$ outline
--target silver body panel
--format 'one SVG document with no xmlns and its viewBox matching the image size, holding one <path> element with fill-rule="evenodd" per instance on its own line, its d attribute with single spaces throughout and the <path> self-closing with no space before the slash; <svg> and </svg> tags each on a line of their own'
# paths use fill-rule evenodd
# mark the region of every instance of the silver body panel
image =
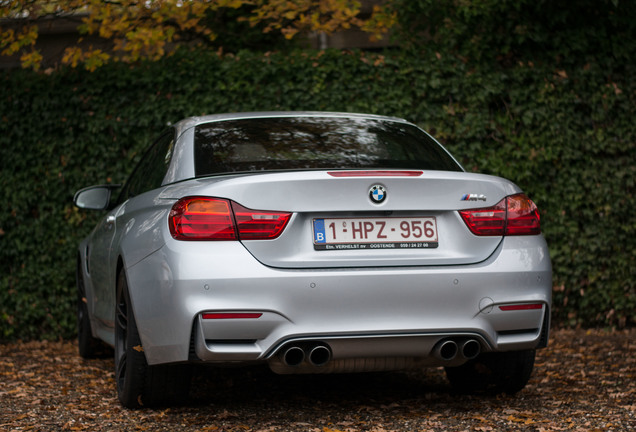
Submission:
<svg viewBox="0 0 636 432">
<path fill-rule="evenodd" d="M 551 304 L 551 264 L 543 236 L 477 237 L 470 233 L 456 211 L 492 206 L 505 197 L 521 191 L 515 184 L 497 177 L 461 172 L 425 171 L 419 177 L 334 177 L 323 171 L 240 174 L 194 179 L 192 142 L 195 124 L 238 117 L 267 116 L 272 114 L 229 115 L 190 119 L 176 125 L 177 143 L 163 186 L 130 199 L 109 212 L 79 248 L 93 335 L 114 344 L 115 283 L 119 269 L 125 270 L 134 312 L 147 361 L 150 365 L 192 361 L 216 363 L 268 362 L 277 373 L 392 369 L 410 365 L 453 365 L 433 357 L 434 346 L 446 336 L 477 339 L 483 351 L 505 351 L 537 348 L 546 344 Z M 294 212 L 283 234 L 275 240 L 227 241 L 176 241 L 170 234 L 167 220 L 172 205 L 184 196 L 206 196 L 230 199 L 250 209 Z M 438 224 L 440 247 L 429 249 L 317 251 L 312 244 L 312 219 L 326 217 L 434 216 Z M 289 368 L 280 361 L 281 349 L 291 343 L 323 343 L 330 346 L 332 361 L 326 366 Z M 367 191 L 372 184 L 382 184 L 388 191 L 388 198 L 380 205 L 370 202 Z M 202 313 L 260 313 L 260 318 L 202 319 Z M 499 305 L 541 303 L 541 309 L 505 311 Z M 463 193 L 483 196 L 478 202 L 461 200 Z"/>
</svg>

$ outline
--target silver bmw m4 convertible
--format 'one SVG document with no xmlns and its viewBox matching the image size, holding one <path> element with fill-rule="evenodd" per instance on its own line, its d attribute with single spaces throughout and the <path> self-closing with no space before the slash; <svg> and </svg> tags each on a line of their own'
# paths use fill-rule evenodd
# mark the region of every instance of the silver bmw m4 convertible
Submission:
<svg viewBox="0 0 636 432">
<path fill-rule="evenodd" d="M 548 344 L 551 301 L 551 264 L 536 205 L 513 183 L 502 178 L 465 172 L 458 162 L 426 132 L 402 119 L 372 115 L 304 112 L 221 114 L 186 119 L 173 125 L 154 142 L 123 186 L 103 185 L 81 189 L 73 198 L 78 207 L 106 213 L 91 234 L 79 245 L 77 267 L 79 350 L 83 357 L 94 357 L 102 341 L 114 347 L 118 397 L 125 407 L 168 403 L 188 397 L 192 365 L 265 364 L 279 374 L 358 372 L 444 366 L 451 385 L 459 391 L 517 392 L 527 384 L 534 365 L 535 350 Z"/>
</svg>

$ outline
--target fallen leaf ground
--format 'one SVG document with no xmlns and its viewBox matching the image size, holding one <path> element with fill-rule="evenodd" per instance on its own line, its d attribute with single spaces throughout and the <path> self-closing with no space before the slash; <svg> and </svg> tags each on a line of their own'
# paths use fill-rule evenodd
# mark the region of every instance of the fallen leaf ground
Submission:
<svg viewBox="0 0 636 432">
<path fill-rule="evenodd" d="M 515 396 L 459 396 L 452 393 L 441 369 L 392 373 L 318 376 L 277 376 L 263 368 L 237 369 L 205 369 L 197 372 L 191 400 L 180 406 L 158 409 L 126 410 L 116 400 L 112 359 L 83 360 L 77 354 L 76 344 L 72 342 L 31 342 L 0 345 L 0 431 L 85 431 L 235 431 L 239 432 L 310 431 L 322 432 L 353 431 L 553 431 L 572 430 L 595 431 L 636 431 L 636 329 L 615 332 L 575 330 L 553 330 L 550 347 L 539 352 L 534 374 L 528 386 Z"/>
</svg>

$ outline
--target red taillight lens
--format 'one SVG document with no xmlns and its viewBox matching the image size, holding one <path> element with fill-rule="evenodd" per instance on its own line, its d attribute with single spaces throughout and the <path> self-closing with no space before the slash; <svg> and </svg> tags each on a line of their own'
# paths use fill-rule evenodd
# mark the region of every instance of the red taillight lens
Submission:
<svg viewBox="0 0 636 432">
<path fill-rule="evenodd" d="M 180 200 L 174 205 L 170 213 L 169 220 L 169 225 L 172 236 L 179 240 L 236 240 L 237 236 L 231 211 L 230 202 L 227 200 L 203 197 L 189 197 Z"/>
<path fill-rule="evenodd" d="M 508 204 L 507 205 L 507 220 L 506 235 L 534 235 L 540 233 L 540 216 L 537 208 L 533 201 L 528 198 L 524 193 L 507 197 Z"/>
<path fill-rule="evenodd" d="M 473 209 L 459 212 L 469 229 L 475 234 L 481 236 L 500 236 L 504 234 L 506 218 L 506 199 L 504 199 L 493 207 L 480 209 Z"/>
<path fill-rule="evenodd" d="M 540 218 L 538 210 L 535 204 L 524 194 L 517 194 L 505 198 L 498 203 L 494 207 L 467 210 L 459 212 L 464 221 L 473 234 L 480 236 L 525 235 L 534 235 L 540 233 Z"/>
<path fill-rule="evenodd" d="M 230 240 L 237 240 L 274 239 L 280 235 L 291 217 L 291 213 L 260 211 L 250 210 L 228 200 L 216 198 L 202 197 L 186 197 L 174 204 L 169 217 L 169 226 L 172 236 L 179 240 L 213 240 L 217 241 Z"/>
<path fill-rule="evenodd" d="M 238 227 L 239 237 L 242 240 L 275 239 L 281 234 L 290 218 L 292 213 L 260 211 L 247 209 L 238 204 L 233 202 L 232 206 Z"/>
</svg>

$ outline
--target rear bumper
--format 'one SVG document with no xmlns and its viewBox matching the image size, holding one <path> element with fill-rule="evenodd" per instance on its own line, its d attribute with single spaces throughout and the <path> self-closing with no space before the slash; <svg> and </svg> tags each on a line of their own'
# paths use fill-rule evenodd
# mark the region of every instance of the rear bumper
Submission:
<svg viewBox="0 0 636 432">
<path fill-rule="evenodd" d="M 415 359 L 429 365 L 441 364 L 433 354 L 440 341 L 450 338 L 459 342 L 469 339 L 478 341 L 482 351 L 502 351 L 538 348 L 547 344 L 551 298 L 551 268 L 546 244 L 542 236 L 506 237 L 491 257 L 480 264 L 457 266 L 290 270 L 271 268 L 261 265 L 238 242 L 169 242 L 161 249 L 127 270 L 132 301 L 144 348 L 149 365 L 192 360 L 190 351 L 191 341 L 198 360 L 217 363 L 268 361 L 275 367 L 280 364 L 282 351 L 293 344 L 304 346 L 327 345 L 334 365 L 350 364 L 352 360 L 372 359 L 379 369 L 400 365 L 403 359 Z M 532 304 L 534 309 L 504 310 L 500 306 Z M 215 315 L 204 319 L 202 313 L 248 313 L 256 315 Z"/>
</svg>

